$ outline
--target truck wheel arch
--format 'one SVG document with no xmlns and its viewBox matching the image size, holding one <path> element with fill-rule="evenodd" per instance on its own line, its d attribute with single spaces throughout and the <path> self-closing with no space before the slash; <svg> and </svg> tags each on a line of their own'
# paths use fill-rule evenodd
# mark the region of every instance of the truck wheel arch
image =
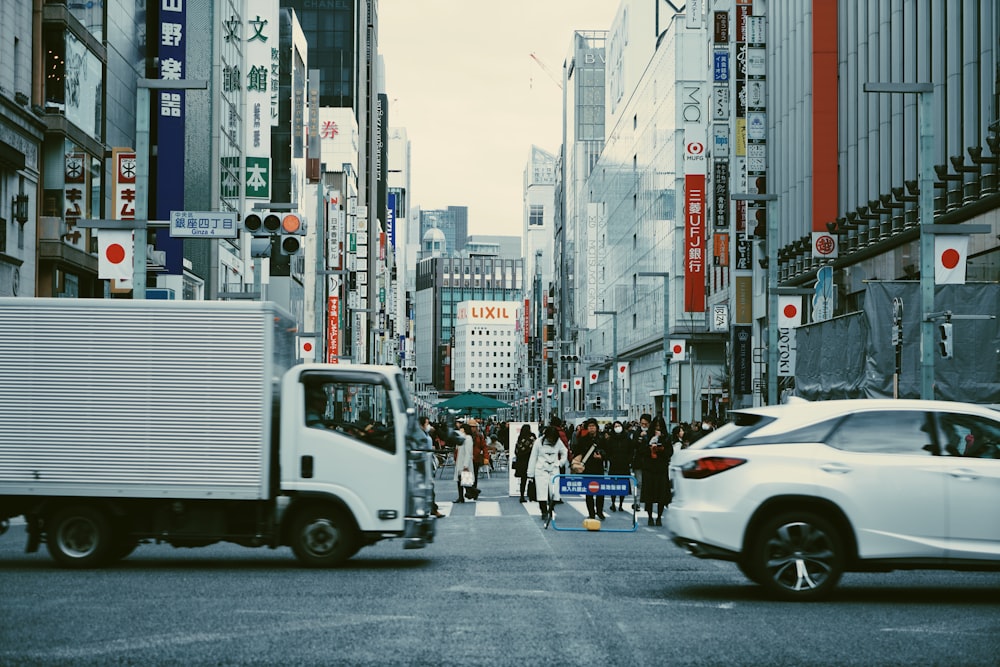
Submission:
<svg viewBox="0 0 1000 667">
<path fill-rule="evenodd" d="M 343 501 L 338 498 L 318 494 L 298 496 L 287 509 L 282 520 L 282 543 L 291 547 L 301 562 L 311 567 L 329 567 L 338 565 L 351 557 L 364 545 L 363 536 L 353 514 Z M 310 531 L 315 537 L 317 528 L 326 534 L 318 541 L 325 542 L 328 537 L 332 539 L 327 545 L 311 541 L 303 534 Z"/>
</svg>

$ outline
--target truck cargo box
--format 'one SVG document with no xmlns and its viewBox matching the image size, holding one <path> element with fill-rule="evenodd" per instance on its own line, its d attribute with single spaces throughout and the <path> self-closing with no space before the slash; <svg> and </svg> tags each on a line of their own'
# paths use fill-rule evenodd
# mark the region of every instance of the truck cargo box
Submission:
<svg viewBox="0 0 1000 667">
<path fill-rule="evenodd" d="M 294 322 L 274 304 L 254 302 L 32 299 L 0 299 L 0 495 L 97 496 L 107 497 L 257 499 L 267 497 L 271 472 L 272 411 L 281 375 L 295 362 Z"/>
</svg>

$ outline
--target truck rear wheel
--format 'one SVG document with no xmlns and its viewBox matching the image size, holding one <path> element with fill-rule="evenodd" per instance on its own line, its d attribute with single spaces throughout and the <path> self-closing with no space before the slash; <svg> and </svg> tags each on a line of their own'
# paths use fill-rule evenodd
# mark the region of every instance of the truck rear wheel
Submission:
<svg viewBox="0 0 1000 667">
<path fill-rule="evenodd" d="M 311 567 L 332 567 L 342 564 L 358 551 L 360 544 L 358 532 L 352 521 L 342 511 L 330 508 L 315 507 L 302 510 L 294 520 L 291 529 L 291 546 L 297 558 L 304 564 Z"/>
<path fill-rule="evenodd" d="M 61 566 L 72 568 L 85 568 L 98 567 L 107 563 L 112 556 L 113 544 L 113 536 L 110 523 L 106 515 L 96 508 L 84 505 L 79 507 L 65 507 L 58 510 L 46 520 L 46 541 L 48 550 L 52 558 Z"/>
</svg>

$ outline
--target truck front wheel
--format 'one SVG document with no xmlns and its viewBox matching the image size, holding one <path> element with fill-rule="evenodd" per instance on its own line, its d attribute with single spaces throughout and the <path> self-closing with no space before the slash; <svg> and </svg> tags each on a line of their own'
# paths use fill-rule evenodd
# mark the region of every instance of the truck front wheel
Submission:
<svg viewBox="0 0 1000 667">
<path fill-rule="evenodd" d="M 88 506 L 66 507 L 57 510 L 46 522 L 46 541 L 48 550 L 52 558 L 61 566 L 73 568 L 85 568 L 98 567 L 107 563 L 111 558 L 113 537 L 110 523 L 106 515 L 98 509 Z"/>
<path fill-rule="evenodd" d="M 330 508 L 315 507 L 302 510 L 294 520 L 291 529 L 291 546 L 297 558 L 304 564 L 311 567 L 330 567 L 340 565 L 356 553 L 360 545 L 358 532 L 352 521 L 341 511 Z"/>
</svg>

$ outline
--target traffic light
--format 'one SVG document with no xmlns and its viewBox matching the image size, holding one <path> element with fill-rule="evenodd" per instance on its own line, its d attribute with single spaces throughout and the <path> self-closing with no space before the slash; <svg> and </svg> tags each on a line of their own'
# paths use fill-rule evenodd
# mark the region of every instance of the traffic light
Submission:
<svg viewBox="0 0 1000 667">
<path fill-rule="evenodd" d="M 599 394 L 595 399 L 595 407 L 598 409 L 602 408 L 601 407 L 601 397 Z"/>
<path fill-rule="evenodd" d="M 299 216 L 293 213 L 287 213 L 280 219 L 280 228 L 281 236 L 279 246 L 282 255 L 295 255 L 301 250 L 302 244 L 302 236 L 304 233 L 304 226 Z"/>
<path fill-rule="evenodd" d="M 276 216 L 265 216 L 253 211 L 249 211 L 243 218 L 243 229 L 247 234 L 250 240 L 250 246 L 251 256 L 255 258 L 269 257 L 271 253 L 271 243 L 269 233 L 265 226 L 265 219 Z"/>
<path fill-rule="evenodd" d="M 945 359 L 949 359 L 953 358 L 953 325 L 949 322 L 938 324 L 939 332 L 939 346 L 941 357 Z"/>
<path fill-rule="evenodd" d="M 560 355 L 560 360 L 564 362 L 568 362 L 575 363 L 579 362 L 580 359 L 578 355 Z"/>
</svg>

